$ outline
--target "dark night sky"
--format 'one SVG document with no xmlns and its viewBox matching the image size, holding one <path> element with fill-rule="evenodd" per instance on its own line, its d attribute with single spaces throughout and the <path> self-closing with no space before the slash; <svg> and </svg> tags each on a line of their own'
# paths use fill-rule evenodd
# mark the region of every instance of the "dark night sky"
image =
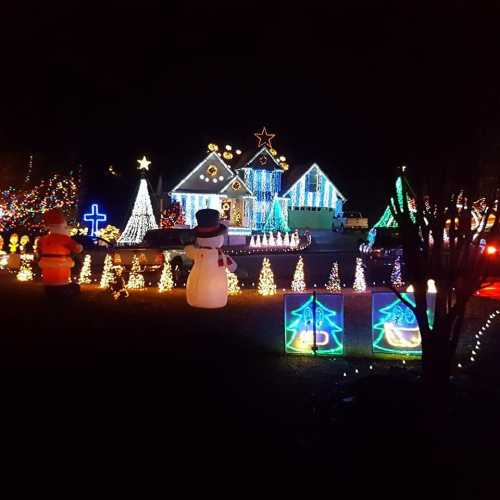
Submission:
<svg viewBox="0 0 500 500">
<path fill-rule="evenodd" d="M 161 171 L 170 187 L 202 158 L 207 142 L 230 143 L 245 150 L 256 145 L 252 134 L 264 124 L 277 135 L 275 146 L 292 164 L 317 161 L 350 200 L 349 208 L 360 208 L 374 218 L 385 204 L 395 166 L 407 162 L 415 170 L 429 158 L 442 158 L 459 171 L 495 149 L 500 118 L 500 9 L 493 3 L 465 2 L 302 2 L 296 6 L 293 2 L 104 2 L 94 9 L 72 1 L 28 8 L 3 7 L 0 29 L 1 64 L 0 93 L 0 143 L 2 151 L 36 151 L 54 155 L 53 163 L 82 163 L 86 169 L 90 196 L 114 208 L 115 222 L 121 224 L 137 181 L 135 159 L 145 153 L 153 159 L 151 179 L 153 184 Z M 125 175 L 116 180 L 104 174 L 110 162 Z"/>
</svg>

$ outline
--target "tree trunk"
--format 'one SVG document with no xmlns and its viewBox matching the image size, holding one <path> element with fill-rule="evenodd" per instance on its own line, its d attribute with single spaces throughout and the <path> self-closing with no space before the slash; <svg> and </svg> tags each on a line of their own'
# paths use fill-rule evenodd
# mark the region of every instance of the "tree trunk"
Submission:
<svg viewBox="0 0 500 500">
<path fill-rule="evenodd" d="M 422 384 L 423 398 L 428 414 L 431 419 L 441 419 L 446 413 L 449 401 L 449 379 L 451 371 L 451 350 L 447 335 L 443 335 L 444 332 L 433 331 L 423 337 L 422 342 L 423 351 L 422 358 Z"/>
</svg>

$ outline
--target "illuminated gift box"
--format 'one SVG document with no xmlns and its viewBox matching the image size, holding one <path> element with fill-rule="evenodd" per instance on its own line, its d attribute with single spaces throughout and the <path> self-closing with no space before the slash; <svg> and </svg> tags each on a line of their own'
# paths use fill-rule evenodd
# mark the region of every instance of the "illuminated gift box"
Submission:
<svg viewBox="0 0 500 500">
<path fill-rule="evenodd" d="M 372 292 L 372 348 L 374 353 L 400 354 L 417 356 L 421 355 L 421 336 L 416 317 L 411 309 L 392 292 Z M 429 324 L 432 326 L 434 320 L 435 300 L 436 295 L 428 292 L 427 299 Z M 413 293 L 402 293 L 402 296 L 414 305 L 415 303 Z"/>
<path fill-rule="evenodd" d="M 317 355 L 343 355 L 343 298 L 342 294 L 319 293 L 315 295 L 307 293 L 284 294 L 285 353 L 293 354 L 314 355 L 315 350 Z M 314 322 L 317 327 L 314 329 Z"/>
</svg>

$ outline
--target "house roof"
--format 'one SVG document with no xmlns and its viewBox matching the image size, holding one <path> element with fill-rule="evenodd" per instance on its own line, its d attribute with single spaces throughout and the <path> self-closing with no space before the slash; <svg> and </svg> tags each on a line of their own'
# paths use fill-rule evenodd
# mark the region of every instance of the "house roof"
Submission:
<svg viewBox="0 0 500 500">
<path fill-rule="evenodd" d="M 253 196 L 252 192 L 245 183 L 239 175 L 236 175 L 228 181 L 222 188 L 219 192 L 221 194 L 225 194 L 229 196 Z"/>
<path fill-rule="evenodd" d="M 257 150 L 249 153 L 245 153 L 241 155 L 237 163 L 234 168 L 236 169 L 247 168 L 266 169 L 270 169 L 274 170 L 278 169 L 282 170 L 281 166 L 275 157 L 274 157 L 265 145 Z M 269 158 L 266 163 L 261 163 L 258 159 L 261 155 Z"/>
<path fill-rule="evenodd" d="M 318 164 L 315 162 L 308 166 L 300 166 L 294 165 L 294 166 L 291 172 L 289 171 L 283 176 L 282 187 L 282 196 L 286 196 L 288 193 L 297 182 L 312 169 L 315 167 L 324 175 L 333 186 L 337 193 L 340 198 L 344 201 L 348 200 L 338 189 L 325 172 L 320 168 Z"/>
<path fill-rule="evenodd" d="M 211 152 L 183 179 L 170 191 L 173 192 L 181 192 L 198 193 L 217 194 L 221 191 L 221 186 L 225 186 L 229 180 L 234 178 L 235 174 L 231 169 L 217 153 Z"/>
</svg>

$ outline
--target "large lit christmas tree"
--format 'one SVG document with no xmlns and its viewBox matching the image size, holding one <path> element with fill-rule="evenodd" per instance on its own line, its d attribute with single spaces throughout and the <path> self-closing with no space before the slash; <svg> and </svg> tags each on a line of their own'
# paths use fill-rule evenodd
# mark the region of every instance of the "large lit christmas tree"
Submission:
<svg viewBox="0 0 500 500">
<path fill-rule="evenodd" d="M 327 290 L 332 293 L 340 292 L 341 290 L 341 286 L 339 274 L 338 263 L 334 262 L 332 266 L 332 267 L 326 287 Z"/>
<path fill-rule="evenodd" d="M 149 168 L 148 166 L 151 162 L 144 156 L 142 160 L 138 160 L 140 165 L 138 167 L 141 172 L 141 176 L 138 193 L 135 201 L 131 216 L 123 232 L 118 241 L 121 244 L 136 244 L 141 243 L 145 234 L 148 230 L 157 229 L 158 227 L 154 216 L 151 202 L 148 190 L 147 181 L 145 177 L 145 173 Z"/>
<path fill-rule="evenodd" d="M 293 280 L 291 286 L 292 291 L 297 292 L 304 292 L 306 287 L 304 277 L 304 265 L 302 257 L 300 255 L 294 273 Z"/>
<path fill-rule="evenodd" d="M 269 259 L 266 256 L 263 260 L 262 268 L 260 274 L 258 286 L 258 293 L 265 296 L 272 295 L 276 294 L 276 285 L 274 281 L 274 275 L 272 271 Z"/>
<path fill-rule="evenodd" d="M 127 289 L 143 289 L 145 285 L 144 277 L 141 272 L 140 264 L 138 256 L 135 254 L 132 260 L 132 264 L 127 285 Z"/>
<path fill-rule="evenodd" d="M 362 292 L 366 291 L 366 282 L 364 273 L 364 269 L 362 259 L 358 257 L 357 259 L 356 257 L 355 279 L 353 286 L 353 290 L 357 292 Z"/>
<path fill-rule="evenodd" d="M 263 232 L 268 232 L 277 231 L 286 232 L 291 231 L 284 216 L 282 209 L 281 204 L 277 196 L 274 196 L 269 212 L 267 216 L 266 221 L 262 229 Z"/>
</svg>

